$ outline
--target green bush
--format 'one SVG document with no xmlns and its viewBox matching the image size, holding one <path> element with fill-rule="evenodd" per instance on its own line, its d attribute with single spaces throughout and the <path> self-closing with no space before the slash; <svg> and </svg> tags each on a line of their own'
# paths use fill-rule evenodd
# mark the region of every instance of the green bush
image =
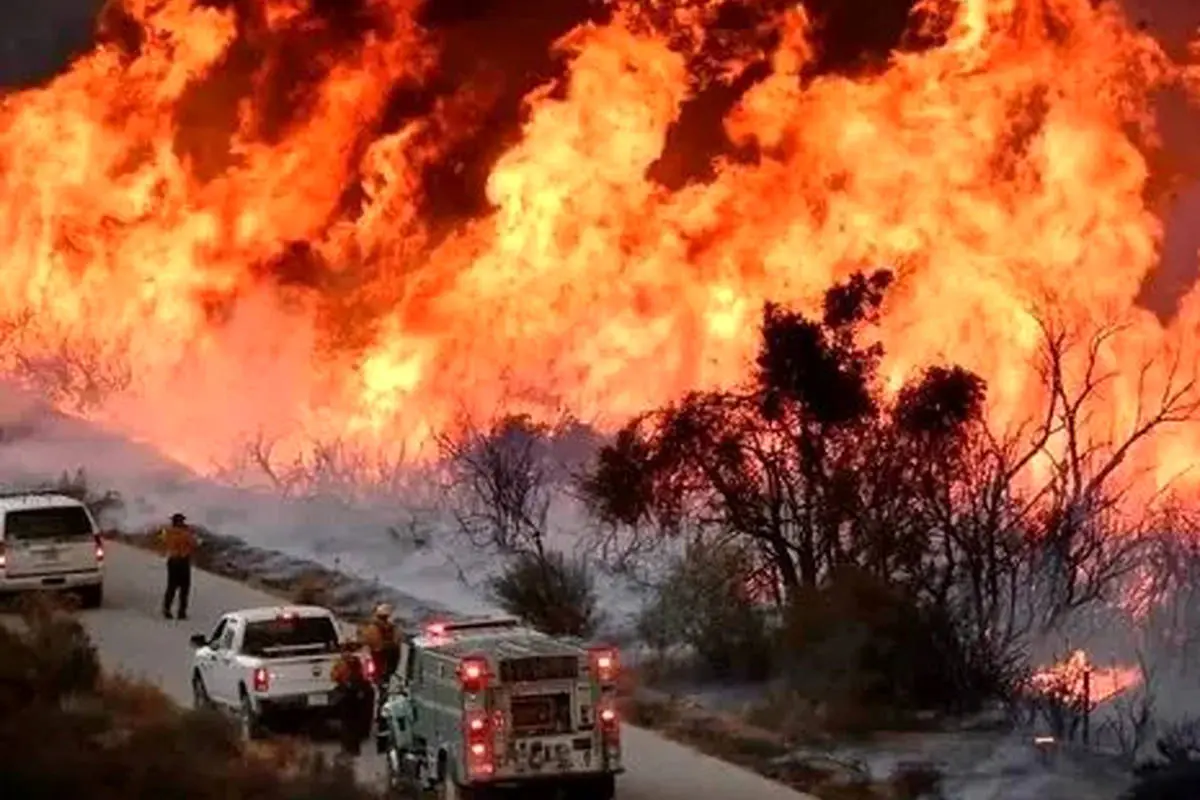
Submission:
<svg viewBox="0 0 1200 800">
<path fill-rule="evenodd" d="M 949 616 L 909 595 L 901 585 L 883 581 L 861 570 L 845 569 L 835 573 L 823 587 L 802 591 L 794 598 L 787 615 L 783 646 L 789 684 L 802 695 L 822 701 L 832 722 L 854 728 L 894 724 L 919 711 L 963 712 L 977 710 L 982 704 L 1003 694 L 1005 670 L 998 656 L 974 652 L 965 646 Z"/>
<path fill-rule="evenodd" d="M 503 609 L 547 634 L 583 637 L 592 637 L 601 621 L 591 572 L 582 560 L 570 559 L 556 550 L 541 554 L 531 552 L 519 554 L 491 584 L 492 594 Z"/>
<path fill-rule="evenodd" d="M 761 680 L 770 675 L 774 660 L 775 635 L 766 612 L 746 589 L 751 564 L 745 553 L 732 546 L 708 546 L 697 544 L 688 548 L 674 563 L 639 617 L 638 632 L 642 639 L 662 653 L 683 647 L 695 656 L 706 677 L 721 679 Z"/>
</svg>

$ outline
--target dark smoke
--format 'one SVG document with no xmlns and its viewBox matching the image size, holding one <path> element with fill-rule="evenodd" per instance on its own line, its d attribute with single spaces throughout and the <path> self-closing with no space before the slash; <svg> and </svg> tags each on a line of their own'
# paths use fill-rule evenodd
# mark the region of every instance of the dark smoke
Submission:
<svg viewBox="0 0 1200 800">
<path fill-rule="evenodd" d="M 36 85 L 52 77 L 63 69 L 70 59 L 87 50 L 91 44 L 97 15 L 105 0 L 1 0 L 0 5 L 0 91 Z"/>
</svg>

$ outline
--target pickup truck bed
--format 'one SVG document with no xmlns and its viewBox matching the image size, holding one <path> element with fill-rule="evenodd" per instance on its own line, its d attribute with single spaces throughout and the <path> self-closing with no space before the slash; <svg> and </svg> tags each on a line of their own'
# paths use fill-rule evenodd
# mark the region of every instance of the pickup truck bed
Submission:
<svg viewBox="0 0 1200 800">
<path fill-rule="evenodd" d="M 192 682 L 197 703 L 228 709 L 238 714 L 247 735 L 252 737 L 266 724 L 270 725 L 285 718 L 326 717 L 333 711 L 333 690 L 332 669 L 339 659 L 343 641 L 336 619 L 328 609 L 312 606 L 288 606 L 276 608 L 249 609 L 226 614 L 211 634 L 193 636 Z"/>
</svg>

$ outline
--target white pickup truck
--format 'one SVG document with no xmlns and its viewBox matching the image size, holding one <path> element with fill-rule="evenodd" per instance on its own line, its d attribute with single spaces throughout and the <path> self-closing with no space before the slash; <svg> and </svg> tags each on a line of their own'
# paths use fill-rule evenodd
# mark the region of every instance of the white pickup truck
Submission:
<svg viewBox="0 0 1200 800">
<path fill-rule="evenodd" d="M 210 634 L 196 634 L 190 638 L 194 649 L 191 672 L 194 707 L 212 707 L 236 713 L 246 738 L 261 738 L 266 730 L 283 724 L 326 720 L 333 717 L 334 685 L 330 672 L 339 658 L 344 640 L 333 612 L 318 606 L 282 606 L 239 610 L 224 614 Z M 371 678 L 371 660 L 363 655 L 364 667 Z"/>
</svg>

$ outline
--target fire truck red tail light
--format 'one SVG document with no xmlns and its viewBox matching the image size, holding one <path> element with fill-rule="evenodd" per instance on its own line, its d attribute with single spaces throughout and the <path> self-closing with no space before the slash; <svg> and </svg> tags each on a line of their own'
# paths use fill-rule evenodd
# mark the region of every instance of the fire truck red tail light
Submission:
<svg viewBox="0 0 1200 800">
<path fill-rule="evenodd" d="M 468 713 L 465 723 L 465 734 L 467 749 L 467 765 L 469 773 L 473 776 L 484 777 L 494 774 L 495 766 L 492 757 L 494 745 L 494 732 L 490 725 L 486 711 L 473 711 Z"/>
<path fill-rule="evenodd" d="M 589 651 L 592 671 L 596 679 L 602 683 L 610 683 L 616 681 L 620 668 L 618 653 L 614 648 L 595 648 Z"/>
<path fill-rule="evenodd" d="M 269 690 L 270 680 L 269 672 L 264 668 L 258 668 L 254 670 L 252 678 L 254 691 L 259 692 L 265 692 Z"/>
<path fill-rule="evenodd" d="M 464 692 L 471 694 L 476 694 L 481 692 L 486 688 L 488 677 L 487 662 L 481 659 L 470 658 L 463 660 L 460 664 L 458 672 L 460 684 Z"/>
<path fill-rule="evenodd" d="M 597 716 L 604 742 L 611 747 L 619 747 L 620 734 L 619 716 L 614 706 L 606 704 L 599 709 Z"/>
</svg>

